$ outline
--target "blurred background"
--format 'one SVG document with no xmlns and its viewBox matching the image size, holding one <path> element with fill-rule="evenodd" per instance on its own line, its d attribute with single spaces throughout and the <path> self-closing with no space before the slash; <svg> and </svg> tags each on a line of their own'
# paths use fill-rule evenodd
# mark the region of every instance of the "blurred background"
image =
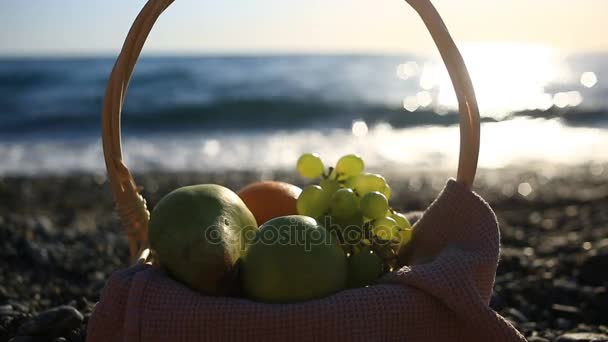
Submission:
<svg viewBox="0 0 608 342">
<path fill-rule="evenodd" d="M 331 163 L 344 153 L 359 152 L 371 167 L 455 170 L 458 148 L 456 101 L 447 73 L 420 18 L 402 1 L 300 1 L 260 0 L 235 3 L 192 0 L 179 0 L 165 12 L 154 28 L 135 71 L 124 108 L 123 131 L 127 165 L 137 171 L 218 171 L 232 169 L 270 170 L 291 169 L 301 152 L 316 151 Z M 434 1 L 461 49 L 475 84 L 483 119 L 480 167 L 492 169 L 516 166 L 553 172 L 565 165 L 588 165 L 596 172 L 604 172 L 601 163 L 607 160 L 608 42 L 605 38 L 608 1 L 537 0 L 459 1 L 440 0 Z M 105 84 L 129 27 L 145 1 L 92 1 L 65 0 L 49 2 L 4 0 L 0 18 L 0 174 L 25 174 L 105 171 L 100 142 L 100 113 Z"/>
</svg>

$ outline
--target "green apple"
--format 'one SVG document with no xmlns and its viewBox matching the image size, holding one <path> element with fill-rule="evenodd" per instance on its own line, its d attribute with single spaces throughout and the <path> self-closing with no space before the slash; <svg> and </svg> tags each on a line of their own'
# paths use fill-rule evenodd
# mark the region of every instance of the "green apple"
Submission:
<svg viewBox="0 0 608 342">
<path fill-rule="evenodd" d="M 243 290 L 249 298 L 259 301 L 271 303 L 290 303 L 309 300 L 324 297 L 342 290 L 346 287 L 347 271 L 347 260 L 344 253 L 337 243 L 336 239 L 313 219 L 306 216 L 294 215 L 276 218 L 263 224 L 257 232 L 255 240 L 250 247 L 243 260 L 242 275 Z"/>
</svg>

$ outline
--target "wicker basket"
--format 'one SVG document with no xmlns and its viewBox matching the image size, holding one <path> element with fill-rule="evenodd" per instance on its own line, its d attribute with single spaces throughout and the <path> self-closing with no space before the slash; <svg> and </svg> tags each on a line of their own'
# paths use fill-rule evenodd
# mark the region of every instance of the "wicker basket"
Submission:
<svg viewBox="0 0 608 342">
<path fill-rule="evenodd" d="M 147 240 L 149 215 L 145 200 L 139 192 L 140 190 L 122 158 L 120 117 L 131 76 L 145 42 L 158 17 L 172 4 L 175 0 L 149 0 L 135 21 L 127 37 L 121 52 L 111 74 L 106 90 L 103 107 L 103 149 L 109 179 L 116 204 L 116 208 L 128 237 L 131 256 L 137 262 L 146 262 L 150 257 Z M 437 11 L 429 0 L 406 0 L 418 12 L 436 44 L 448 71 L 458 99 L 460 118 L 460 150 L 457 180 L 468 188 L 472 186 L 476 172 L 480 139 L 479 112 L 471 81 L 462 57 Z"/>
<path fill-rule="evenodd" d="M 479 113 L 471 81 L 461 56 L 438 13 L 429 0 L 405 0 L 419 13 L 441 53 L 457 95 L 460 117 L 460 152 L 457 180 L 451 180 L 414 226 L 412 242 L 400 253 L 400 258 L 407 266 L 388 274 L 377 284 L 363 288 L 345 290 L 325 298 L 292 304 L 268 304 L 237 298 L 203 296 L 168 277 L 161 268 L 155 266 L 147 241 L 149 214 L 139 188 L 122 159 L 120 131 L 120 116 L 130 78 L 145 41 L 157 18 L 175 0 L 148 0 L 132 27 L 111 75 L 106 92 L 103 109 L 103 147 L 108 174 L 120 218 L 128 236 L 131 255 L 136 265 L 112 274 L 88 323 L 88 340 L 93 341 L 207 341 L 230 340 L 283 341 L 288 340 L 327 341 L 357 340 L 374 341 L 398 340 L 417 341 L 526 341 L 513 326 L 489 307 L 499 254 L 499 231 L 496 217 L 487 203 L 471 190 L 476 171 L 479 149 Z"/>
</svg>

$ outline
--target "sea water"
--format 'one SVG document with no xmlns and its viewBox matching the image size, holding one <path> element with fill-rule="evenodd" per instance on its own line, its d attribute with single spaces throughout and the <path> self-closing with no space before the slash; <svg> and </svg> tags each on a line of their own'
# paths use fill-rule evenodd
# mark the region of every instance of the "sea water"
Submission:
<svg viewBox="0 0 608 342">
<path fill-rule="evenodd" d="M 218 171 L 234 169 L 271 170 L 292 168 L 301 152 L 318 151 L 330 164 L 346 153 L 360 153 L 372 168 L 455 169 L 459 147 L 457 103 L 445 68 L 438 58 L 409 55 L 246 55 L 214 56 L 143 56 L 137 66 L 127 96 L 122 119 L 123 148 L 127 165 L 135 171 Z M 474 82 L 483 120 L 479 165 L 483 168 L 497 168 L 545 163 L 572 165 L 608 162 L 608 53 L 564 56 L 542 47 L 494 46 L 465 46 L 463 52 Z M 114 62 L 112 57 L 86 58 L 29 58 L 0 59 L 0 174 L 87 172 L 104 172 L 101 144 L 101 109 L 105 87 Z"/>
</svg>

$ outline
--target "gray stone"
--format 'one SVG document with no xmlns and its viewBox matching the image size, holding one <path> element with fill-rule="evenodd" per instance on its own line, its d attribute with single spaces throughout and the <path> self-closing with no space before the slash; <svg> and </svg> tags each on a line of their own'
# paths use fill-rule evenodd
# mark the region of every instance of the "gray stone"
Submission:
<svg viewBox="0 0 608 342">
<path fill-rule="evenodd" d="M 84 318 L 82 314 L 76 309 L 70 306 L 61 306 L 43 312 L 27 321 L 19 327 L 18 334 L 23 335 L 39 336 L 42 335 L 56 337 L 61 336 L 80 326 Z"/>
<path fill-rule="evenodd" d="M 10 301 L 9 303 L 12 307 L 14 310 L 25 313 L 30 311 L 28 307 L 22 304 L 15 301 Z"/>
<path fill-rule="evenodd" d="M 586 284 L 597 286 L 608 284 L 608 272 L 604 272 L 608 267 L 608 253 L 599 254 L 588 256 L 581 266 L 579 275 L 580 281 Z"/>
<path fill-rule="evenodd" d="M 44 216 L 39 216 L 36 220 L 34 227 L 36 231 L 47 237 L 52 237 L 56 235 L 57 234 L 52 222 L 51 221 L 48 217 Z"/>
<path fill-rule="evenodd" d="M 47 342 L 48 340 L 48 338 L 40 336 L 17 336 L 13 338 L 8 342 Z"/>
<path fill-rule="evenodd" d="M 567 333 L 560 336 L 554 341 L 559 342 L 608 342 L 608 335 L 592 333 Z"/>
<path fill-rule="evenodd" d="M 542 337 L 536 336 L 532 336 L 534 337 L 527 338 L 528 342 L 551 342 L 547 339 Z"/>
<path fill-rule="evenodd" d="M 8 331 L 1 325 L 0 326 L 0 341 L 4 341 L 8 340 L 9 336 L 10 336 Z"/>
<path fill-rule="evenodd" d="M 521 323 L 528 322 L 529 319 L 520 311 L 514 308 L 509 308 L 508 310 L 507 308 L 505 315 L 514 319 L 517 323 Z"/>
<path fill-rule="evenodd" d="M 13 309 L 12 305 L 1 305 L 0 308 L 0 317 L 5 316 L 16 316 L 20 314 L 20 313 L 14 310 Z"/>
<path fill-rule="evenodd" d="M 50 259 L 48 250 L 37 243 L 32 241 L 26 241 L 26 249 L 25 251 L 31 259 L 33 261 L 41 265 L 45 266 L 50 265 L 51 261 Z"/>
<path fill-rule="evenodd" d="M 563 330 L 567 330 L 571 328 L 572 328 L 573 324 L 570 320 L 563 318 L 559 317 L 561 318 L 557 318 L 555 322 L 555 326 L 559 329 Z"/>
</svg>

